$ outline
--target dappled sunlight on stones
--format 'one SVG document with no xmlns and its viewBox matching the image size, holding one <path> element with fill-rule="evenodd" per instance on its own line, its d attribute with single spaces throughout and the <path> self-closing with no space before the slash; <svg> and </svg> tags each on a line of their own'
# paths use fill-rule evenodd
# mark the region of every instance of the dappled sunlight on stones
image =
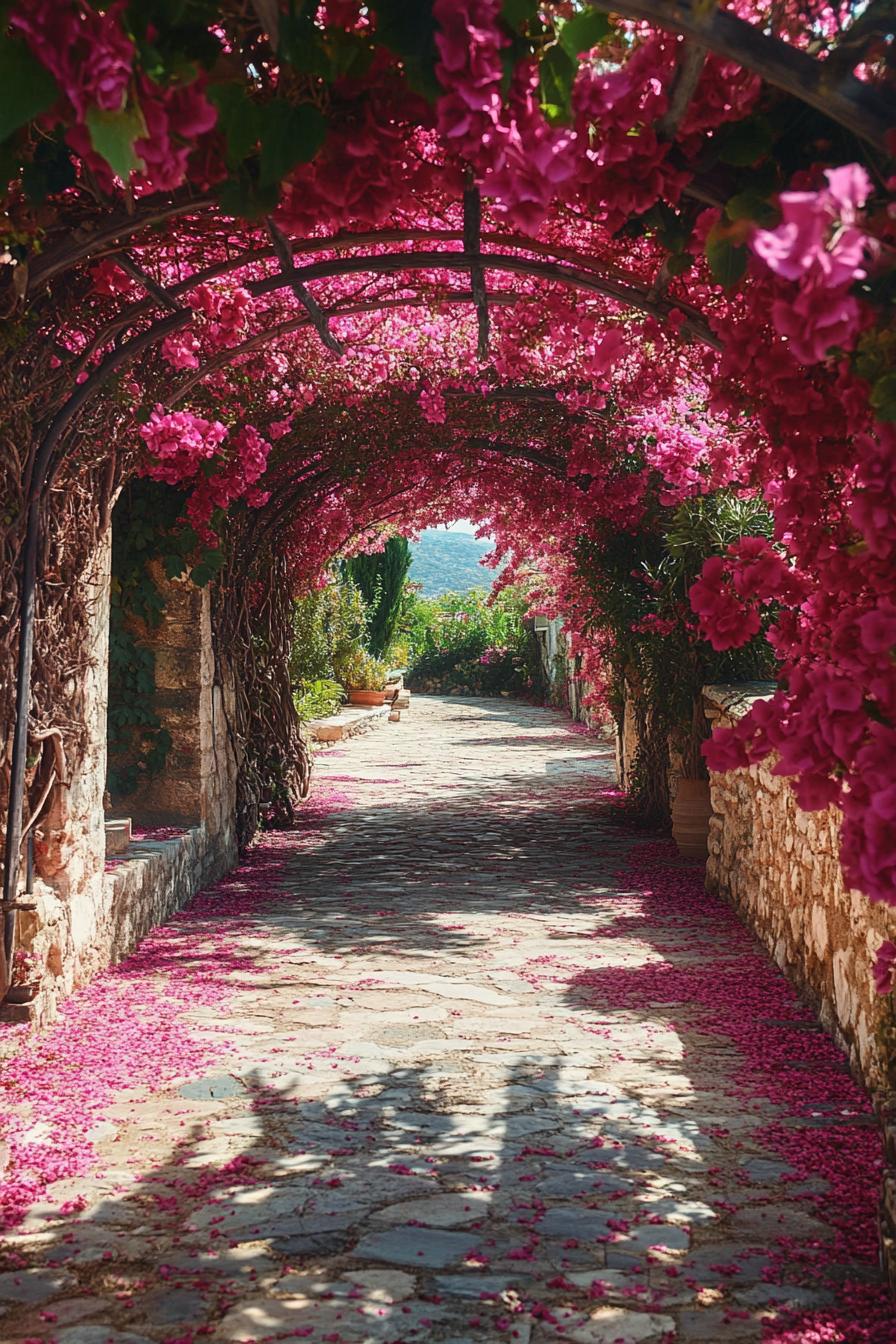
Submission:
<svg viewBox="0 0 896 1344">
<path fill-rule="evenodd" d="M 486 702 L 417 701 L 414 736 L 371 735 L 321 759 L 320 791 L 295 832 L 266 842 L 229 885 L 223 882 L 114 973 L 128 992 L 115 1015 L 98 1016 L 90 990 L 70 1002 L 73 1027 L 27 1047 L 13 1073 L 22 1130 L 36 1146 L 81 1130 L 74 1114 L 40 1105 L 55 1040 L 57 1077 L 75 1078 L 74 1097 L 89 1096 L 83 1161 L 34 1189 L 34 1202 L 8 1237 L 2 1274 L 26 1274 L 49 1291 L 27 1300 L 0 1293 L 0 1337 L 65 1344 L 68 1329 L 100 1329 L 83 1344 L 120 1344 L 123 1331 L 163 1344 L 278 1338 L 324 1344 L 432 1340 L 436 1344 L 593 1344 L 771 1340 L 778 1344 L 893 1344 L 896 1322 L 876 1275 L 873 1238 L 876 1143 L 867 1101 L 842 1068 L 841 1058 L 730 911 L 703 893 L 696 871 L 671 859 L 669 845 L 620 831 L 600 753 L 582 770 L 583 740 L 550 711 Z M 143 1031 L 135 1087 L 126 1088 L 128 1050 Z M 544 771 L 546 749 L 552 763 L 575 759 L 576 769 Z M 89 1090 L 93 1057 L 111 1061 Z M 65 1316 L 80 1295 L 90 1315 Z M 782 1066 L 811 1060 L 811 1073 Z"/>
</svg>

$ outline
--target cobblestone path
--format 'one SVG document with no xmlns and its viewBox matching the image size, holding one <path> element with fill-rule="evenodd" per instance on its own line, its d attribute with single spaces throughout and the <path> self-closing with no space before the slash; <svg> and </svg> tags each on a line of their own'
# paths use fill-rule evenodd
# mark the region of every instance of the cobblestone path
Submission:
<svg viewBox="0 0 896 1344">
<path fill-rule="evenodd" d="M 877 1140 L 867 1105 L 834 1049 L 751 938 L 664 841 L 624 830 L 614 807 L 611 753 L 553 712 L 497 701 L 418 699 L 405 719 L 322 756 L 318 800 L 301 829 L 268 845 L 126 963 L 70 1002 L 65 1022 L 25 1052 L 4 1086 L 35 1155 L 52 1146 L 60 1162 L 41 1191 L 19 1191 L 22 1219 L 7 1238 L 0 1288 L 0 1338 L 82 1344 L 251 1340 L 492 1342 L 807 1341 L 896 1341 L 896 1326 L 875 1275 L 873 1233 Z M 44 1115 L 37 1097 L 55 1076 L 58 1104 Z"/>
</svg>

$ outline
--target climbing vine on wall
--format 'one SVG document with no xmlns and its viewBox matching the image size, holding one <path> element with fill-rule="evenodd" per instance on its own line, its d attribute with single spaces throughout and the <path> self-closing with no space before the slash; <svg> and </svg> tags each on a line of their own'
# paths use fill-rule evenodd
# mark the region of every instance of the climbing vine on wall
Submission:
<svg viewBox="0 0 896 1344">
<path fill-rule="evenodd" d="M 769 511 L 760 495 L 723 490 L 700 496 L 672 508 L 662 506 L 655 485 L 638 528 L 629 530 L 600 527 L 579 542 L 576 564 L 592 596 L 588 624 L 605 666 L 606 703 L 621 729 L 626 700 L 633 713 L 639 743 L 628 786 L 636 809 L 647 823 L 665 823 L 669 816 L 668 775 L 671 749 L 685 777 L 706 777 L 700 749 L 707 732 L 701 693 L 705 683 L 774 678 L 778 663 L 766 637 L 775 609 L 769 604 L 753 637 L 741 647 L 716 650 L 699 632 L 688 594 L 708 557 L 721 555 L 746 538 L 765 545 L 772 529 Z"/>
<path fill-rule="evenodd" d="M 172 741 L 155 708 L 155 656 L 146 639 L 159 626 L 165 609 L 165 597 L 157 579 L 161 575 L 171 580 L 187 574 L 200 587 L 217 573 L 223 558 L 220 551 L 199 547 L 199 539 L 191 528 L 178 525 L 184 508 L 184 494 L 164 483 L 139 478 L 125 489 L 113 512 L 109 647 L 109 683 L 107 721 L 108 755 L 107 788 L 113 799 L 133 794 L 143 779 L 163 771 Z"/>
</svg>

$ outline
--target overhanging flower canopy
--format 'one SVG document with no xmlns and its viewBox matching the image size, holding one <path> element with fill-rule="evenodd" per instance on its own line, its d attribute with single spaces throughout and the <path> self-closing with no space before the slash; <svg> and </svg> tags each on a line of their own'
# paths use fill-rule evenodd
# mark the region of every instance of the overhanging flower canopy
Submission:
<svg viewBox="0 0 896 1344">
<path fill-rule="evenodd" d="M 38 504 L 77 455 L 79 424 L 98 403 L 110 410 L 120 462 L 191 490 L 188 514 L 200 537 L 222 533 L 229 509 L 248 508 L 254 541 L 286 548 L 297 580 L 308 581 L 332 553 L 386 520 L 412 526 L 462 510 L 492 530 L 499 553 L 537 559 L 566 613 L 579 607 L 569 555 L 598 517 L 621 529 L 636 525 L 651 480 L 671 503 L 724 486 L 763 493 L 775 512 L 776 545 L 742 546 L 707 566 L 691 597 L 705 636 L 724 649 L 757 629 L 759 604 L 780 604 L 772 638 L 783 663 L 779 692 L 709 750 L 719 768 L 776 753 L 805 807 L 842 806 L 845 876 L 875 899 L 896 900 L 896 676 L 896 341 L 893 334 L 893 39 L 882 7 L 742 0 L 721 7 L 639 3 L 614 8 L 508 0 L 217 6 L 85 5 L 65 0 L 14 6 L 2 56 L 10 77 L 0 102 L 8 166 L 5 286 L 12 363 L 26 376 L 36 343 L 52 344 L 52 369 L 43 366 L 26 475 Z M 36 506 L 11 524 L 20 541 L 37 518 Z M 640 468 L 620 473 L 637 446 Z"/>
</svg>

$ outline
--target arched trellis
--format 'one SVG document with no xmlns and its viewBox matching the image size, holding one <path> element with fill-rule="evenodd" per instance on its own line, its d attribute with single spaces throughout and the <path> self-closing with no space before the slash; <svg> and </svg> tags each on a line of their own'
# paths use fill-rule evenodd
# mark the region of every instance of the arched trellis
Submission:
<svg viewBox="0 0 896 1344">
<path fill-rule="evenodd" d="M 58 468 L 57 450 L 78 416 L 115 374 L 173 333 L 190 325 L 194 318 L 192 310 L 177 303 L 179 292 L 187 292 L 199 282 L 195 276 L 163 292 L 138 270 L 137 275 L 149 293 L 149 300 L 134 306 L 134 317 L 144 316 L 151 304 L 175 309 L 109 352 L 76 389 L 53 418 L 37 449 L 27 481 L 27 508 L 20 597 L 15 719 L 10 767 L 10 784 L 6 834 L 3 901 L 6 947 L 12 946 L 23 819 L 38 553 L 40 544 L 41 510 L 45 490 Z M 246 289 L 259 296 L 315 280 L 360 273 L 391 274 L 409 271 L 483 272 L 494 269 L 554 283 L 601 296 L 666 320 L 673 309 L 687 310 L 681 332 L 717 349 L 720 344 L 697 310 L 654 294 L 650 286 L 638 277 L 606 274 L 588 267 L 591 260 L 582 254 L 583 266 L 503 253 L 426 251 L 343 256 L 281 271 L 264 279 L 249 282 Z M 245 269 L 248 261 L 242 256 L 214 270 L 217 276 Z M 308 310 L 300 320 L 286 325 L 292 330 L 321 324 Z M 468 294 L 447 296 L 450 301 L 481 302 L 481 295 L 471 290 Z M 225 352 L 230 361 L 242 352 L 238 345 Z M 264 332 L 257 344 L 265 344 L 276 332 Z M 521 240 L 514 245 L 531 251 L 530 240 Z M 130 312 L 116 321 L 133 321 Z"/>
<path fill-rule="evenodd" d="M 664 278 L 659 273 L 650 280 L 582 250 L 495 230 L 483 230 L 479 236 L 481 244 L 518 251 L 547 262 L 568 263 L 574 271 L 583 273 L 592 284 L 583 281 L 582 287 L 640 308 L 663 320 L 674 306 L 684 312 L 693 323 L 695 338 L 715 342 L 699 312 L 682 300 L 668 301 L 663 300 Z M 290 241 L 293 256 L 332 251 L 340 255 L 368 247 L 420 243 L 446 244 L 465 241 L 463 229 L 374 229 L 356 234 L 338 233 L 327 237 Z M 260 246 L 200 269 L 164 290 L 165 307 L 176 312 L 180 298 L 198 285 L 225 276 L 232 277 L 277 256 L 275 247 Z M 87 369 L 96 353 L 133 324 L 152 313 L 160 304 L 160 299 L 151 295 L 128 305 L 90 340 L 72 368 L 73 378 Z M 303 283 L 316 278 L 332 278 L 343 271 L 315 272 L 305 269 L 299 277 Z M 438 252 L 438 256 L 458 257 L 457 270 L 470 269 L 470 258 L 462 265 L 463 252 Z M 385 261 L 383 272 L 403 269 L 397 261 Z M 130 274 L 147 289 L 147 277 L 133 269 Z M 412 258 L 418 254 L 404 252 L 381 255 Z M 120 261 L 122 253 L 111 251 L 104 255 Z M 489 303 L 500 302 L 500 295 L 489 295 Z M 338 265 L 338 257 L 318 265 Z M 483 254 L 482 263 L 488 267 L 487 257 L 503 254 Z M 555 277 L 562 282 L 567 277 L 565 272 Z M 355 258 L 351 264 L 364 270 Z"/>
<path fill-rule="evenodd" d="M 294 477 L 273 484 L 272 502 L 257 514 L 258 522 L 251 532 L 253 549 L 258 550 L 283 525 L 294 509 L 298 498 L 309 493 L 309 486 L 319 491 L 336 482 L 339 473 L 329 468 L 325 468 L 308 476 Z M 563 477 L 563 464 L 559 458 L 532 448 L 499 438 L 490 438 L 484 435 L 466 435 L 445 446 L 444 451 L 447 456 L 466 451 L 484 458 L 491 454 L 504 459 L 528 464 L 559 480 Z M 393 499 L 407 493 L 407 487 L 401 486 L 389 496 Z M 377 516 L 373 522 L 385 521 Z"/>
<path fill-rule="evenodd" d="M 621 0 L 615 11 L 685 35 L 686 42 L 673 91 L 671 116 L 680 118 L 699 77 L 702 51 L 711 51 L 757 73 L 765 82 L 817 109 L 881 152 L 895 119 L 891 98 L 854 77 L 850 66 L 834 59 L 823 62 L 728 12 L 684 0 Z M 76 416 L 114 371 L 192 319 L 188 310 L 179 310 L 113 351 L 63 406 L 47 429 L 29 469 L 27 517 L 23 550 L 17 688 L 4 879 L 4 911 L 7 930 L 12 921 L 20 842 L 34 617 L 34 593 L 42 495 L 54 453 Z M 30 283 L 36 287 L 90 257 L 118 251 L 124 239 L 153 224 L 212 207 L 212 197 L 185 192 L 165 202 L 153 202 L 145 213 L 106 222 L 88 238 L 66 246 L 34 267 Z M 448 259 L 440 253 L 417 254 L 416 269 L 468 270 L 471 278 L 471 299 L 485 315 L 482 277 L 486 268 L 533 275 L 606 294 L 610 280 L 551 262 L 538 263 L 500 254 L 484 254 L 470 246 L 465 229 L 464 250 Z M 257 282 L 261 294 L 289 284 L 296 292 L 304 280 L 363 270 L 363 258 L 352 258 L 353 266 L 326 271 L 334 263 L 320 263 L 318 276 L 311 274 L 315 267 L 289 268 L 286 277 Z M 646 312 L 651 302 L 667 315 L 668 307 L 655 297 L 659 285 L 655 281 L 651 292 L 623 290 L 609 296 Z M 691 313 L 686 317 L 685 334 L 717 345 L 701 316 Z M 415 268 L 404 257 L 378 258 L 368 269 L 384 272 Z M 309 322 L 326 335 L 309 308 Z M 161 299 L 147 282 L 152 299 Z M 163 305 L 176 307 L 165 295 Z"/>
<path fill-rule="evenodd" d="M 338 457 L 318 450 L 330 424 L 342 444 L 345 432 L 338 403 L 321 408 L 310 435 L 303 436 L 301 424 L 277 443 L 264 486 L 270 497 L 262 508 L 242 510 L 231 532 L 227 564 L 215 595 L 215 638 L 226 651 L 232 710 L 224 715 L 235 753 L 242 764 L 236 790 L 236 828 L 239 841 L 244 844 L 258 826 L 260 802 L 271 799 L 280 825 L 293 820 L 295 800 L 304 797 L 310 778 L 310 760 L 292 710 L 292 696 L 288 675 L 288 655 L 292 608 L 288 598 L 293 580 L 301 576 L 290 563 L 290 547 L 282 545 L 282 535 L 291 535 L 294 524 L 303 529 L 338 482 L 347 492 L 339 497 L 350 507 L 334 518 L 325 550 L 339 549 L 362 518 L 352 502 L 361 491 L 364 527 L 394 522 L 425 498 L 437 506 L 445 492 L 475 487 L 486 465 L 502 468 L 508 492 L 526 488 L 526 481 L 564 478 L 563 456 L 550 452 L 550 440 L 542 433 L 543 451 L 534 447 L 528 433 L 518 438 L 503 425 L 503 437 L 455 431 L 446 442 L 443 429 L 432 425 L 410 454 L 415 470 L 378 470 L 372 482 L 357 473 L 350 454 L 348 466 Z M 347 437 L 364 444 L 363 423 L 354 420 Z M 258 617 L 255 601 L 263 603 L 263 638 L 255 639 Z M 427 470 L 431 452 L 439 462 L 436 471 Z M 404 391 L 409 404 L 416 402 L 413 389 Z"/>
<path fill-rule="evenodd" d="M 861 42 L 855 43 L 855 32 L 861 33 L 861 14 L 843 36 L 839 48 L 822 59 L 767 32 L 730 11 L 691 0 L 618 0 L 612 10 L 621 16 L 643 20 L 661 29 L 681 34 L 685 38 L 673 92 L 672 121 L 679 122 L 699 78 L 703 54 L 709 51 L 753 72 L 765 82 L 822 113 L 885 156 L 888 138 L 896 121 L 896 101 L 887 91 L 874 87 L 851 73 L 861 57 Z M 130 207 L 105 220 L 89 236 L 70 239 L 36 259 L 30 270 L 27 289 L 29 295 L 84 260 L 117 251 L 127 239 L 143 230 L 179 217 L 213 208 L 216 198 L 210 193 L 198 193 L 186 188 L 173 196 Z M 689 193 L 708 204 L 722 205 L 725 199 L 698 178 Z M 848 64 L 840 59 L 841 49 L 847 52 Z"/>
</svg>

